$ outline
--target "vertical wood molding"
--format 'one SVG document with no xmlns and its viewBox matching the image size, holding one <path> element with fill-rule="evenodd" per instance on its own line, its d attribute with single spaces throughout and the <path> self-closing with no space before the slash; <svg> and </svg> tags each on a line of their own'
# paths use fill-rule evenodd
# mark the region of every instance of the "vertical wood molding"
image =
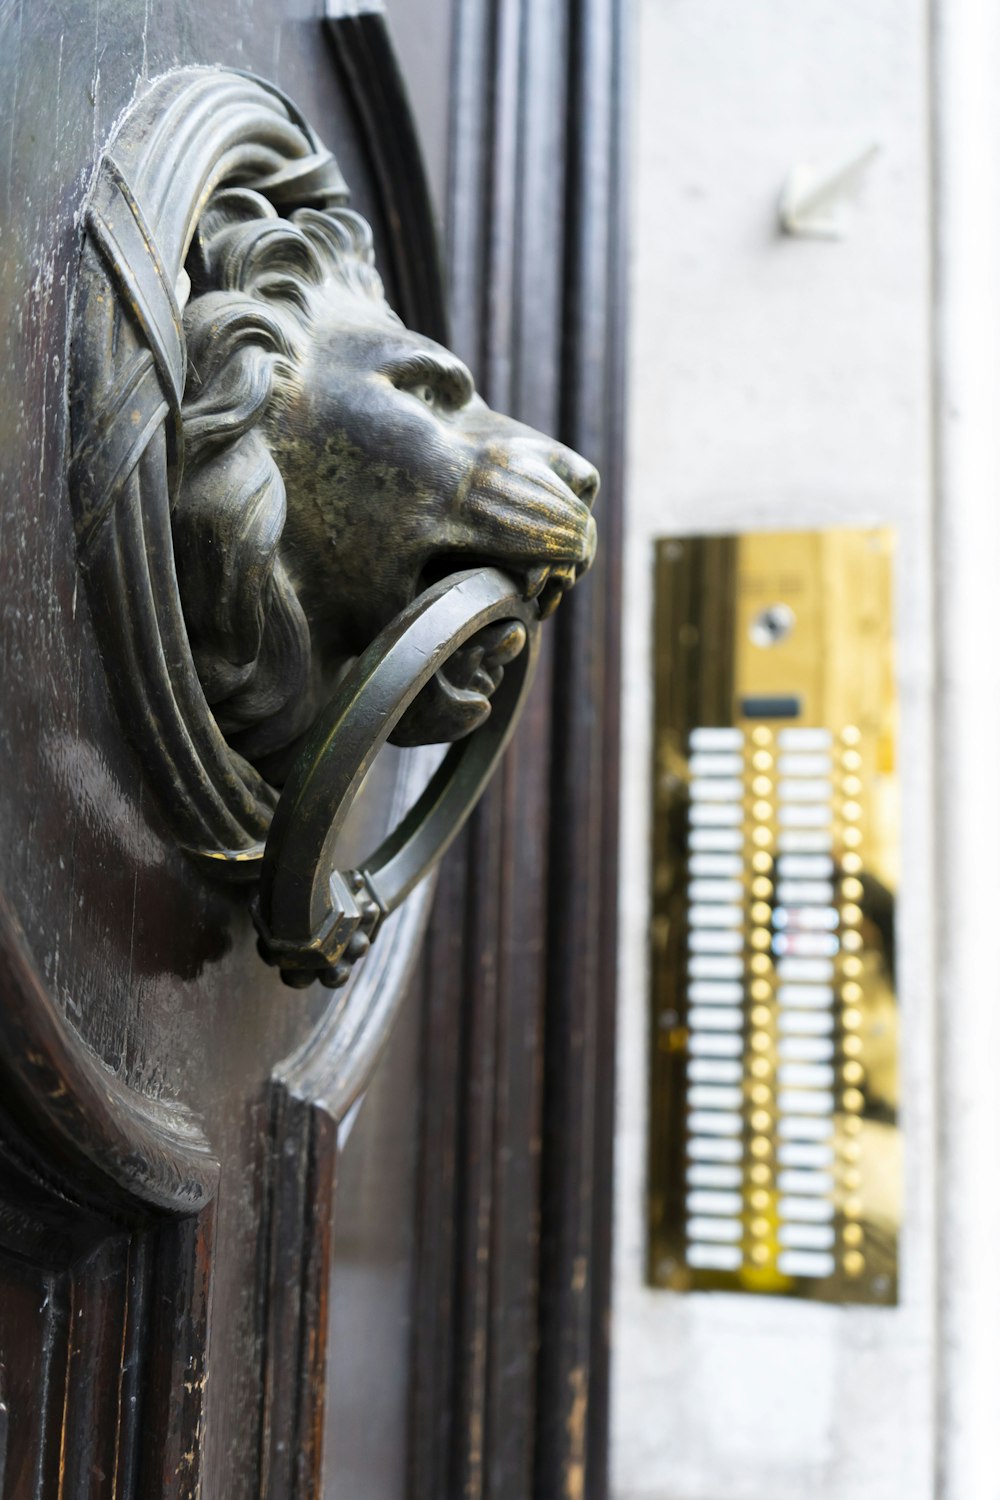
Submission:
<svg viewBox="0 0 1000 1500">
<path fill-rule="evenodd" d="M 424 163 L 407 91 L 381 5 L 377 1 L 327 0 L 326 33 L 358 118 L 360 140 L 367 149 L 388 227 L 388 275 L 408 326 L 445 344 L 448 338 L 441 260 Z"/>
<path fill-rule="evenodd" d="M 305 1500 L 323 1491 L 331 1284 L 336 1248 L 336 1191 L 342 1120 L 365 1090 L 387 1044 L 401 1004 L 414 1002 L 407 989 L 428 912 L 431 889 L 425 884 L 389 920 L 385 937 L 341 1006 L 333 1005 L 305 1044 L 275 1070 L 271 1080 L 266 1203 L 262 1218 L 258 1295 L 263 1343 L 260 1460 L 260 1500 Z M 401 787 L 400 800 L 405 803 L 413 785 Z M 337 1351 L 334 1356 L 349 1361 L 350 1351 Z"/>
<path fill-rule="evenodd" d="M 598 1500 L 607 1493 L 609 1314 L 611 1272 L 612 1164 L 618 832 L 622 464 L 626 237 L 624 97 L 625 12 L 618 0 L 576 0 L 571 9 L 569 64 L 565 318 L 563 341 L 561 434 L 595 460 L 602 472 L 601 561 L 576 613 L 559 622 L 553 715 L 555 737 L 551 806 L 552 866 L 549 887 L 549 982 L 545 1088 L 544 1266 L 541 1290 L 540 1427 L 536 1493 Z"/>
<path fill-rule="evenodd" d="M 496 784 L 443 868 L 425 967 L 424 1215 L 418 1240 L 411 1493 L 413 1500 L 477 1497 L 487 1500 L 601 1500 L 607 1489 L 607 1308 L 609 1295 L 616 915 L 618 648 L 624 305 L 623 4 L 618 0 L 568 0 L 542 7 L 519 0 L 460 0 L 454 8 L 454 79 L 448 244 L 453 346 L 468 360 L 487 399 L 571 442 L 602 469 L 599 560 L 592 574 L 561 607 L 533 698 Z"/>
</svg>

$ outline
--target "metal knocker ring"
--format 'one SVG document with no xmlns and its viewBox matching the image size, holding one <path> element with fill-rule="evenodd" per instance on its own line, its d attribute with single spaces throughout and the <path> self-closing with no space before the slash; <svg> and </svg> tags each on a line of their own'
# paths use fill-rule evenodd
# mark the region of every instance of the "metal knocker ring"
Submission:
<svg viewBox="0 0 1000 1500">
<path fill-rule="evenodd" d="M 347 982 L 355 962 L 366 952 L 383 918 L 395 909 L 441 857 L 472 811 L 520 716 L 537 661 L 538 609 L 506 574 L 492 567 L 455 574 L 425 591 L 384 630 L 358 660 L 313 729 L 284 787 L 268 833 L 254 914 L 261 954 L 293 987 L 304 987 L 317 979 L 333 989 Z M 485 626 L 504 620 L 521 621 L 528 636 L 521 653 L 506 667 L 487 721 L 450 749 L 414 807 L 359 869 L 338 870 L 335 854 L 344 819 L 371 765 L 410 704 L 455 651 Z"/>
</svg>

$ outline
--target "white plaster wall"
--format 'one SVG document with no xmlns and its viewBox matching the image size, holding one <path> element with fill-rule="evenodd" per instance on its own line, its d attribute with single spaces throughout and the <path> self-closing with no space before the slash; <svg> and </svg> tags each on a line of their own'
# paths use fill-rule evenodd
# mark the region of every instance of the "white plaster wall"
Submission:
<svg viewBox="0 0 1000 1500">
<path fill-rule="evenodd" d="M 935 935 L 933 735 L 935 482 L 931 32 L 924 4 L 910 0 L 639 0 L 637 15 L 631 371 L 626 577 L 622 909 L 612 1441 L 614 1500 L 928 1500 L 941 1494 L 937 1440 L 937 1131 Z M 768 1298 L 673 1294 L 648 1289 L 643 1279 L 650 735 L 652 538 L 663 534 L 878 523 L 899 527 L 898 589 L 905 884 L 899 902 L 906 1196 L 898 1309 L 833 1308 Z M 798 162 L 832 163 L 875 140 L 881 146 L 843 242 L 788 239 L 776 230 L 776 203 L 785 175 Z M 967 1487 L 951 1500 L 987 1500 Z"/>
<path fill-rule="evenodd" d="M 1000 908 L 1000 791 L 996 754 L 1000 739 L 1000 633 L 996 627 L 1000 561 L 1000 92 L 1000 9 L 995 0 L 936 0 L 933 35 L 936 284 L 934 301 L 936 480 L 935 548 L 939 675 L 935 711 L 938 776 L 937 847 L 940 866 L 937 1074 L 940 1126 L 940 1161 L 937 1227 L 939 1251 L 939 1494 L 942 1500 L 996 1500 L 1000 1493 L 996 1415 L 1000 1396 L 1000 1278 L 997 1273 L 1000 1214 L 997 1174 L 1000 1123 L 997 913 Z"/>
</svg>

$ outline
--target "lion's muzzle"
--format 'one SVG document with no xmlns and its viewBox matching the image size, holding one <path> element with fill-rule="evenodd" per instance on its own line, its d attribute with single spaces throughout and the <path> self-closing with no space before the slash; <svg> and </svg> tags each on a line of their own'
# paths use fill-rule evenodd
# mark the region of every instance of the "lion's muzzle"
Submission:
<svg viewBox="0 0 1000 1500">
<path fill-rule="evenodd" d="M 590 510 L 599 489 L 599 474 L 584 458 L 562 445 L 554 443 L 520 427 L 516 436 L 506 442 L 490 442 L 476 465 L 464 500 L 462 520 L 472 548 L 523 580 L 526 597 L 538 597 L 541 616 L 551 614 L 565 591 L 591 566 L 596 548 L 596 525 Z"/>
</svg>

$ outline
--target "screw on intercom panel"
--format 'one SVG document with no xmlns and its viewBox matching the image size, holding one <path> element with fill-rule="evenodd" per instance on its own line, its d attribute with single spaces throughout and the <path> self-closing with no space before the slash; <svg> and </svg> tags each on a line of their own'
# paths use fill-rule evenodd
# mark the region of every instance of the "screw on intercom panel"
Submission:
<svg viewBox="0 0 1000 1500">
<path fill-rule="evenodd" d="M 778 644 L 788 637 L 795 625 L 795 614 L 787 604 L 778 602 L 767 606 L 755 616 L 750 626 L 749 634 L 752 643 L 759 647 L 768 647 Z"/>
</svg>

